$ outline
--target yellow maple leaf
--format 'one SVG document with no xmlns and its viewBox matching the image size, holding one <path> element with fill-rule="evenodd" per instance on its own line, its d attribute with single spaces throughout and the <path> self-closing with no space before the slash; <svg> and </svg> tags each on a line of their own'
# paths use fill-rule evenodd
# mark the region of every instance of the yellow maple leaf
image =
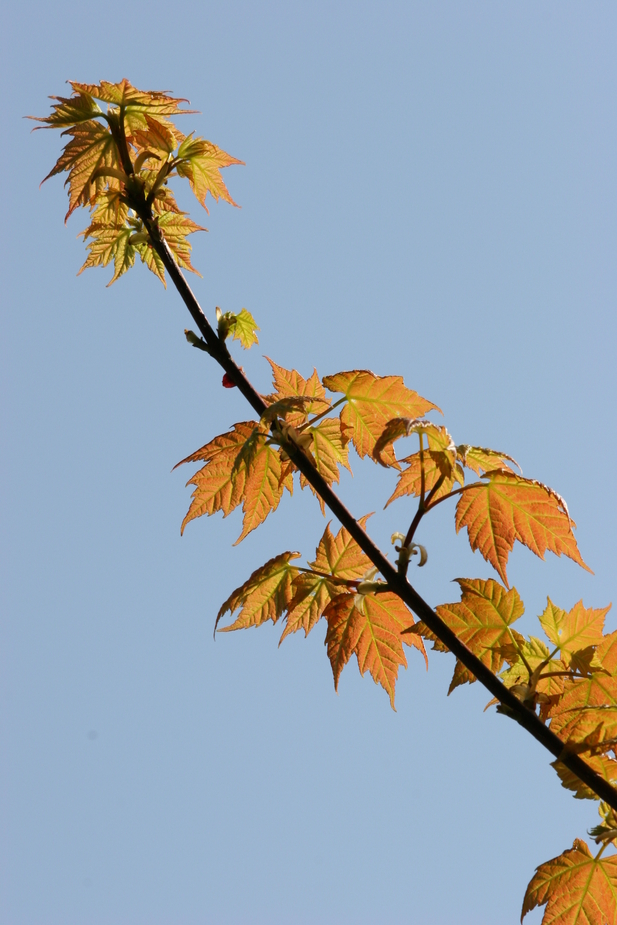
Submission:
<svg viewBox="0 0 617 925">
<path fill-rule="evenodd" d="M 581 600 L 568 612 L 556 607 L 548 597 L 547 607 L 540 617 L 540 622 L 549 640 L 561 650 L 561 656 L 569 661 L 575 651 L 598 645 L 603 639 L 603 631 L 604 619 L 611 605 L 603 609 L 585 609 Z"/>
</svg>

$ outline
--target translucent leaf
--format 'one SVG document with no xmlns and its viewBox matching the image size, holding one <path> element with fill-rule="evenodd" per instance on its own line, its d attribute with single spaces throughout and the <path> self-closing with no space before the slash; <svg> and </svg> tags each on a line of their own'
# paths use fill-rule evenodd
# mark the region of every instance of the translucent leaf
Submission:
<svg viewBox="0 0 617 925">
<path fill-rule="evenodd" d="M 347 401 L 340 416 L 342 427 L 346 437 L 352 441 L 360 457 L 372 454 L 378 439 L 389 421 L 397 417 L 418 418 L 431 409 L 439 410 L 436 405 L 404 386 L 402 377 L 398 376 L 379 377 L 367 370 L 354 370 L 325 377 L 322 383 L 331 391 L 345 394 Z M 393 451 L 390 447 L 381 453 L 382 459 L 392 465 L 395 458 Z"/>
<path fill-rule="evenodd" d="M 585 842 L 575 838 L 572 849 L 567 850 L 557 857 L 539 866 L 527 888 L 522 908 L 521 921 L 527 913 L 537 906 L 547 905 L 541 925 L 617 925 L 617 856 L 594 858 Z"/>
<path fill-rule="evenodd" d="M 495 674 L 502 668 L 504 657 L 501 648 L 504 642 L 511 642 L 512 638 L 509 627 L 523 615 L 524 606 L 516 589 L 507 590 L 494 580 L 468 579 L 457 579 L 462 592 L 461 602 L 441 605 L 435 608 L 438 615 L 470 650 Z M 449 693 L 460 683 L 475 680 L 474 676 L 462 671 L 462 665 L 455 676 L 457 683 L 453 681 Z"/>
<path fill-rule="evenodd" d="M 456 510 L 456 530 L 467 528 L 472 550 L 479 549 L 484 558 L 495 568 L 507 585 L 506 562 L 516 540 L 522 543 L 542 559 L 547 549 L 560 557 L 563 553 L 590 572 L 581 557 L 572 530 L 574 523 L 570 520 L 564 500 L 549 488 L 536 481 L 525 479 L 505 470 L 496 470 L 483 476 L 485 483 L 471 486 L 461 494 Z"/>
<path fill-rule="evenodd" d="M 260 625 L 269 620 L 275 623 L 287 608 L 294 595 L 293 579 L 298 575 L 298 569 L 291 564 L 291 560 L 300 557 L 298 552 L 286 552 L 269 560 L 265 565 L 253 572 L 249 579 L 239 588 L 234 591 L 220 609 L 216 619 L 216 627 L 224 615 L 228 612 L 232 615 L 240 607 L 240 612 L 234 623 L 229 626 L 221 628 L 218 632 L 226 632 Z"/>
<path fill-rule="evenodd" d="M 357 657 L 359 668 L 362 675 L 368 670 L 375 682 L 381 685 L 386 691 L 394 710 L 395 685 L 400 665 L 406 668 L 407 662 L 403 649 L 401 631 L 413 622 L 413 617 L 398 596 L 391 593 L 360 595 L 345 593 L 337 596 L 327 607 L 324 614 L 328 622 L 326 641 L 327 651 L 332 667 L 336 690 L 343 669 L 353 654 Z M 425 657 L 421 637 L 412 637 L 416 646 L 420 647 Z"/>
<path fill-rule="evenodd" d="M 581 600 L 568 612 L 556 607 L 548 597 L 547 607 L 540 618 L 540 622 L 549 640 L 556 646 L 560 648 L 562 657 L 569 661 L 574 651 L 597 645 L 602 641 L 604 620 L 610 606 L 600 610 L 585 609 Z"/>
<path fill-rule="evenodd" d="M 191 187 L 197 199 L 207 211 L 206 198 L 208 193 L 217 201 L 221 198 L 231 204 L 237 206 L 231 197 L 220 173 L 221 168 L 235 164 L 244 164 L 244 162 L 234 158 L 212 143 L 200 137 L 187 136 L 179 148 L 176 157 L 181 160 L 175 165 L 178 175 L 188 178 Z"/>
</svg>

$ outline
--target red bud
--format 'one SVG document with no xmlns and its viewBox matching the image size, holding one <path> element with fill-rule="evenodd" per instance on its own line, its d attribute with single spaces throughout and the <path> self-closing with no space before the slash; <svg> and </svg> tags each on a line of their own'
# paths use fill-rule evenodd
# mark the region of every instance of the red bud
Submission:
<svg viewBox="0 0 617 925">
<path fill-rule="evenodd" d="M 228 373 L 225 373 L 222 379 L 222 383 L 223 387 L 228 388 L 232 388 L 237 386 L 232 380 Z"/>
</svg>

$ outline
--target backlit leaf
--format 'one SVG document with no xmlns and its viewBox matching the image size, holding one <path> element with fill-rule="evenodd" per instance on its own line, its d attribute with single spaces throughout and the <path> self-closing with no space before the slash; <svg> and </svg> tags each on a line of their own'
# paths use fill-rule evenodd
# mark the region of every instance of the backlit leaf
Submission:
<svg viewBox="0 0 617 925">
<path fill-rule="evenodd" d="M 234 623 L 222 628 L 218 632 L 226 632 L 260 625 L 270 619 L 274 624 L 287 608 L 294 595 L 293 579 L 298 575 L 298 569 L 291 564 L 291 560 L 300 557 L 298 552 L 286 552 L 269 560 L 265 565 L 253 572 L 249 579 L 239 588 L 234 591 L 220 609 L 216 619 L 216 627 L 223 616 L 228 612 L 232 615 L 240 607 L 240 612 Z"/>
<path fill-rule="evenodd" d="M 244 349 L 248 349 L 254 344 L 258 344 L 258 338 L 256 332 L 260 330 L 251 314 L 243 307 L 240 312 L 235 317 L 235 322 L 230 329 L 230 333 L 233 339 L 238 340 Z"/>
<path fill-rule="evenodd" d="M 553 761 L 552 765 L 556 771 L 564 788 L 573 791 L 575 799 L 585 799 L 598 800 L 598 795 L 579 779 L 580 778 L 559 761 Z M 601 753 L 600 755 L 583 755 L 586 762 L 598 775 L 611 784 L 617 783 L 617 760 Z"/>
<path fill-rule="evenodd" d="M 551 730 L 565 742 L 581 743 L 587 740 L 593 735 L 593 743 L 598 744 L 617 737 L 617 678 L 598 671 L 588 678 L 565 681 L 560 701 L 551 713 Z"/>
<path fill-rule="evenodd" d="M 373 564 L 344 527 L 340 529 L 336 536 L 332 535 L 328 524 L 317 548 L 315 561 L 309 564 L 314 570 L 332 574 L 337 578 L 348 580 L 360 579 Z M 366 522 L 368 514 L 359 521 L 362 527 Z"/>
<path fill-rule="evenodd" d="M 377 441 L 390 420 L 397 417 L 419 418 L 431 409 L 440 410 L 434 404 L 404 386 L 402 377 L 398 376 L 379 377 L 367 370 L 355 370 L 324 377 L 323 384 L 331 391 L 345 394 L 347 401 L 340 416 L 343 431 L 346 437 L 352 441 L 360 457 L 372 454 Z M 392 447 L 390 446 L 381 453 L 382 460 L 392 465 L 395 459 Z"/>
<path fill-rule="evenodd" d="M 343 466 L 351 472 L 351 468 L 348 461 L 348 450 L 341 431 L 339 418 L 325 418 L 313 427 L 308 427 L 302 433 L 311 439 L 307 447 L 312 456 L 316 469 L 328 484 L 339 482 L 339 465 Z M 316 494 L 302 473 L 299 480 L 302 488 L 309 487 Z M 321 504 L 322 514 L 325 510 L 323 502 L 320 496 L 316 495 Z"/>
<path fill-rule="evenodd" d="M 375 460 L 385 466 L 389 464 L 383 459 L 382 455 L 398 438 L 419 434 L 426 436 L 429 448 L 433 450 L 442 451 L 451 455 L 453 466 L 456 460 L 456 449 L 452 440 L 445 427 L 436 425 L 423 418 L 414 419 L 398 417 L 388 422 L 375 444 L 372 454 Z M 400 468 L 397 462 L 395 467 Z"/>
<path fill-rule="evenodd" d="M 270 358 L 266 357 L 272 368 L 275 394 L 269 397 L 274 401 L 288 397 L 306 397 L 314 400 L 304 404 L 295 415 L 289 415 L 287 419 L 290 424 L 295 427 L 301 426 L 310 414 L 320 414 L 327 410 L 331 404 L 327 396 L 315 369 L 309 379 L 304 378 L 295 370 L 288 370 L 274 363 Z"/>
<path fill-rule="evenodd" d="M 566 850 L 559 856 L 539 866 L 527 888 L 522 908 L 521 921 L 527 913 L 537 906 L 547 905 L 541 925 L 617 925 L 617 856 L 594 858 L 585 842 L 575 838 L 572 849 Z"/>
<path fill-rule="evenodd" d="M 235 461 L 243 446 L 257 427 L 257 422 L 245 422 L 234 425 L 233 431 L 219 436 L 195 452 L 179 462 L 176 467 L 185 463 L 202 461 L 207 464 L 194 475 L 186 484 L 195 486 L 190 507 L 182 523 L 181 533 L 191 520 L 205 514 L 210 515 L 221 509 L 226 517 L 242 500 L 245 478 L 245 470 L 235 467 Z"/>
<path fill-rule="evenodd" d="M 220 173 L 221 168 L 235 164 L 244 164 L 244 162 L 234 158 L 212 143 L 202 138 L 190 135 L 183 140 L 178 150 L 176 157 L 180 159 L 176 166 L 177 174 L 187 178 L 197 199 L 207 211 L 206 197 L 209 192 L 216 202 L 220 198 L 237 207 L 230 195 Z"/>
<path fill-rule="evenodd" d="M 556 646 L 560 648 L 562 657 L 569 661 L 569 657 L 577 650 L 597 645 L 602 641 L 604 620 L 610 606 L 600 610 L 584 609 L 582 599 L 568 612 L 556 607 L 549 598 L 546 609 L 540 618 L 540 622 L 549 640 Z"/>
<path fill-rule="evenodd" d="M 159 215 L 157 223 L 163 235 L 179 266 L 199 275 L 201 275 L 192 265 L 190 260 L 191 246 L 187 239 L 187 235 L 200 231 L 207 231 L 204 227 L 194 223 L 184 212 L 165 212 Z"/>
<path fill-rule="evenodd" d="M 563 676 L 567 671 L 567 665 L 560 659 L 551 657 L 550 650 L 542 640 L 530 635 L 529 639 L 519 638 L 518 643 L 518 657 L 510 663 L 510 667 L 502 673 L 501 680 L 507 687 L 512 688 L 520 684 L 528 685 L 531 680 L 530 673 L 540 669 L 540 674 L 551 673 L 551 677 L 541 678 L 537 683 L 536 692 L 549 696 L 559 695 L 563 692 L 564 680 Z"/>
<path fill-rule="evenodd" d="M 605 636 L 602 641 L 598 646 L 596 652 L 596 656 L 602 665 L 602 667 L 612 675 L 617 674 L 617 630 Z"/>
<path fill-rule="evenodd" d="M 168 115 L 181 114 L 192 111 L 179 108 L 181 103 L 189 102 L 181 98 L 174 98 L 164 91 L 142 91 L 132 86 L 128 80 L 124 79 L 118 83 L 114 84 L 103 80 L 99 85 L 81 83 L 74 81 L 69 81 L 75 93 L 83 94 L 116 106 Z"/>
<path fill-rule="evenodd" d="M 503 469 L 507 471 L 513 471 L 507 462 L 512 462 L 520 471 L 520 467 L 516 461 L 512 457 L 507 454 L 496 451 L 486 448 L 462 444 L 456 447 L 456 451 L 458 458 L 462 464 L 476 473 L 491 471 L 497 469 Z"/>
<path fill-rule="evenodd" d="M 328 622 L 326 638 L 327 651 L 332 667 L 336 690 L 343 669 L 353 654 L 357 657 L 359 668 L 362 675 L 368 670 L 375 682 L 381 685 L 386 691 L 394 708 L 395 685 L 399 666 L 407 667 L 407 662 L 403 649 L 401 631 L 413 622 L 413 617 L 398 596 L 389 593 L 358 595 L 346 593 L 338 595 L 327 607 L 324 614 Z M 412 638 L 417 646 L 423 642 L 417 636 Z"/>
<path fill-rule="evenodd" d="M 573 523 L 570 519 L 563 499 L 547 487 L 536 481 L 525 479 L 501 468 L 485 475 L 486 483 L 471 486 L 461 494 L 456 510 L 456 531 L 467 527 L 471 550 L 479 549 L 484 558 L 495 568 L 507 585 L 506 565 L 516 539 L 542 559 L 547 549 L 559 556 L 564 554 L 590 572 L 581 557 L 572 530 Z"/>
<path fill-rule="evenodd" d="M 461 602 L 436 606 L 436 612 L 465 645 L 495 674 L 501 669 L 504 659 L 501 647 L 503 643 L 512 641 L 509 626 L 520 618 L 524 611 L 524 607 L 516 589 L 507 590 L 493 580 L 469 579 L 457 579 L 462 592 Z M 463 675 L 459 669 L 460 682 L 475 680 L 472 676 Z"/>
<path fill-rule="evenodd" d="M 434 502 L 451 491 L 455 480 L 461 485 L 465 481 L 459 466 L 453 463 L 452 455 L 443 451 L 425 449 L 422 454 L 416 453 L 401 460 L 406 466 L 399 476 L 395 490 L 386 503 L 386 507 L 395 500 L 404 496 L 420 496 L 422 485 L 422 466 L 424 470 L 424 482 L 425 496 L 434 488 L 438 480 L 443 476 L 444 480 L 432 499 Z"/>
<path fill-rule="evenodd" d="M 69 187 L 69 208 L 65 217 L 65 223 L 77 206 L 84 206 L 91 202 L 98 192 L 102 192 L 110 181 L 106 178 L 100 177 L 91 182 L 91 177 L 95 170 L 104 167 L 121 168 L 114 140 L 106 125 L 102 125 L 97 121 L 91 120 L 66 130 L 71 137 L 55 165 L 42 182 L 59 173 L 68 171 L 67 183 Z"/>
<path fill-rule="evenodd" d="M 289 480 L 284 480 L 280 456 L 278 451 L 266 442 L 266 434 L 260 434 L 256 439 L 255 451 L 251 453 L 238 469 L 243 467 L 245 471 L 245 483 L 243 493 L 243 509 L 244 515 L 242 531 L 234 545 L 236 545 L 265 520 L 269 513 L 277 508 L 285 487 L 290 488 Z"/>
<path fill-rule="evenodd" d="M 293 586 L 294 594 L 292 599 L 289 603 L 285 629 L 281 637 L 280 643 L 286 636 L 303 629 L 306 637 L 322 616 L 326 607 L 334 597 L 340 594 L 341 586 L 330 582 L 327 578 L 311 574 L 301 573 L 294 579 Z"/>
</svg>

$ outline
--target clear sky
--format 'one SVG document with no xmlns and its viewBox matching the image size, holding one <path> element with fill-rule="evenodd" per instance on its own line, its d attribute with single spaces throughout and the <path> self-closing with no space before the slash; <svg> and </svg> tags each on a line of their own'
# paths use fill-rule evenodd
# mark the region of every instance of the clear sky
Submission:
<svg viewBox="0 0 617 925">
<path fill-rule="evenodd" d="M 325 523 L 309 493 L 285 500 L 278 512 L 236 549 L 240 515 L 195 521 L 180 538 L 191 471 L 169 471 L 178 460 L 250 413 L 237 391 L 220 388 L 220 371 L 182 337 L 190 320 L 174 289 L 165 290 L 141 265 L 108 290 L 109 270 L 75 275 L 83 260 L 84 213 L 63 224 L 66 197 L 59 178 L 37 188 L 61 149 L 59 133 L 37 132 L 21 116 L 48 113 L 47 94 L 64 94 L 66 81 L 129 80 L 139 88 L 172 90 L 202 112 L 182 122 L 247 163 L 224 172 L 239 209 L 215 204 L 209 214 L 183 199 L 210 232 L 194 242 L 195 290 L 206 311 L 250 309 L 261 327 L 260 346 L 239 359 L 261 392 L 269 389 L 268 356 L 307 375 L 359 367 L 404 376 L 407 384 L 441 406 L 454 440 L 502 449 L 567 498 L 581 551 L 596 576 L 549 554 L 545 564 L 521 547 L 510 558 L 509 575 L 525 600 L 527 633 L 550 597 L 559 606 L 604 606 L 615 597 L 616 509 L 610 476 L 615 463 L 615 44 L 617 12 L 614 2 L 554 0 L 258 3 L 32 3 L 6 5 L 2 33 L 4 603 L 2 621 L 2 925 L 447 925 L 504 925 L 518 921 L 524 889 L 536 865 L 560 853 L 597 821 L 595 807 L 561 790 L 546 752 L 509 720 L 483 708 L 489 696 L 477 684 L 445 697 L 454 660 L 434 654 L 427 674 L 415 653 L 399 680 L 396 714 L 382 691 L 350 664 L 335 695 L 321 629 L 279 643 L 276 626 L 211 639 L 215 613 L 230 591 L 270 556 L 289 548 L 311 555 Z M 444 505 L 418 537 L 429 549 L 429 563 L 411 577 L 432 605 L 458 599 L 454 577 L 490 577 L 491 569 L 453 529 L 453 510 Z M 376 510 L 369 531 L 383 545 L 410 520 L 404 501 L 381 511 L 395 477 L 356 457 L 340 494 L 357 515 Z"/>
</svg>

